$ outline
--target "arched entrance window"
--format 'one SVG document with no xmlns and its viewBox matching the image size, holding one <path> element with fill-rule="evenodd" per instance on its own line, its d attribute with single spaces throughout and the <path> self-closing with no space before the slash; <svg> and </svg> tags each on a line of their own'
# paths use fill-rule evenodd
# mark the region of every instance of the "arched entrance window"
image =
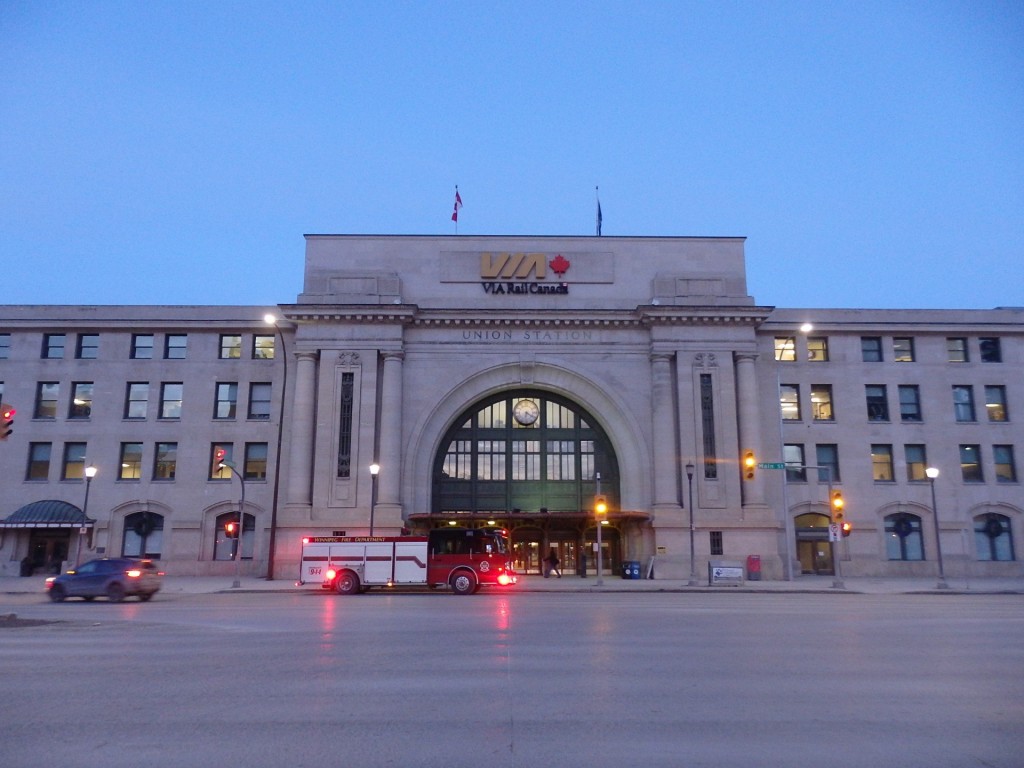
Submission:
<svg viewBox="0 0 1024 768">
<path fill-rule="evenodd" d="M 238 516 L 236 512 L 229 512 L 217 516 L 215 521 L 216 531 L 214 560 L 231 560 L 234 552 L 235 540 L 227 536 L 226 527 L 229 522 L 237 522 Z M 247 513 L 243 516 L 243 527 L 240 545 L 241 559 L 252 559 L 254 550 L 255 516 Z"/>
<path fill-rule="evenodd" d="M 162 535 L 164 527 L 164 519 L 162 515 L 146 511 L 142 511 L 125 516 L 122 546 L 122 556 L 130 557 L 160 558 L 162 553 Z"/>
<path fill-rule="evenodd" d="M 921 524 L 921 518 L 905 511 L 885 517 L 885 527 L 887 555 L 889 560 L 917 561 L 924 560 L 924 555 Z"/>
<path fill-rule="evenodd" d="M 592 508 L 596 473 L 600 472 L 602 493 L 607 496 L 610 509 L 619 507 L 619 467 L 607 435 L 588 413 L 565 397 L 536 390 L 519 390 L 489 397 L 463 412 L 443 439 L 433 469 L 432 513 L 449 514 L 484 512 L 535 513 L 578 512 Z"/>
<path fill-rule="evenodd" d="M 1013 561 L 1015 558 L 1010 520 L 1007 516 L 995 513 L 988 513 L 974 517 L 974 528 L 977 558 L 980 561 Z"/>
</svg>

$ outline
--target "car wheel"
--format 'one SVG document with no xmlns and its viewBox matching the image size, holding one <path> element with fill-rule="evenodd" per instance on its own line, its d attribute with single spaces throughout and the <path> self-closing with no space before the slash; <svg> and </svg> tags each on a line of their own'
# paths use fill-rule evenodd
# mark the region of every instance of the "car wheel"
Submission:
<svg viewBox="0 0 1024 768">
<path fill-rule="evenodd" d="M 155 593 L 143 593 L 139 595 L 139 599 L 144 602 L 150 601 Z"/>
<path fill-rule="evenodd" d="M 53 585 L 50 589 L 48 594 L 52 602 L 63 602 L 66 598 L 66 592 L 63 586 L 57 585 Z"/>
<path fill-rule="evenodd" d="M 88 596 L 83 596 L 84 601 L 93 601 L 96 597 L 92 595 L 86 595 Z"/>
<path fill-rule="evenodd" d="M 452 576 L 450 583 L 452 589 L 456 594 L 463 595 L 473 594 L 476 590 L 476 580 L 473 575 L 465 571 L 461 571 Z"/>
<path fill-rule="evenodd" d="M 125 591 L 123 586 L 120 583 L 114 582 L 109 584 L 106 590 L 107 599 L 111 602 L 122 602 L 125 596 Z"/>
</svg>

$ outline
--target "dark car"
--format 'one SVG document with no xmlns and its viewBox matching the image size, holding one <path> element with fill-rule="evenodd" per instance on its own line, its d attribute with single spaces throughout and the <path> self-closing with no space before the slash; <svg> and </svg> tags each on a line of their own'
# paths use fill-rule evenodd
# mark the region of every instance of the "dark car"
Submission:
<svg viewBox="0 0 1024 768">
<path fill-rule="evenodd" d="M 50 599 L 57 603 L 69 597 L 81 597 L 88 601 L 98 597 L 106 597 L 112 602 L 119 602 L 128 596 L 137 596 L 143 601 L 148 601 L 161 587 L 163 575 L 152 560 L 126 558 L 104 558 L 87 562 L 58 576 L 47 578 L 46 585 Z"/>
</svg>

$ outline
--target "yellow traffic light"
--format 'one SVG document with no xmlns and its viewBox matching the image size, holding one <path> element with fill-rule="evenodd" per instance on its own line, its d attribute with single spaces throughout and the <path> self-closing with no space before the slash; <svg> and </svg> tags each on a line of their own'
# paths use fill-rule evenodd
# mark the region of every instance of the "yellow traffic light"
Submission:
<svg viewBox="0 0 1024 768">
<path fill-rule="evenodd" d="M 755 471 L 757 462 L 753 451 L 747 451 L 744 453 L 743 462 L 744 479 L 748 480 L 753 480 L 755 476 Z"/>
<path fill-rule="evenodd" d="M 602 495 L 596 495 L 594 505 L 595 513 L 598 515 L 603 515 L 607 514 L 608 508 L 606 496 Z"/>
<path fill-rule="evenodd" d="M 837 490 L 833 490 L 831 496 L 832 519 L 834 523 L 842 525 L 844 522 L 844 511 L 845 503 L 841 491 Z"/>
</svg>

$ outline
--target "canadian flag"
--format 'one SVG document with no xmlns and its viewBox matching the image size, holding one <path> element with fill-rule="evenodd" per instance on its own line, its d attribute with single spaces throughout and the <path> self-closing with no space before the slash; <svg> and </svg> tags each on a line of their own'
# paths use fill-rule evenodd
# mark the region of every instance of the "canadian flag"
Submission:
<svg viewBox="0 0 1024 768">
<path fill-rule="evenodd" d="M 451 220 L 457 223 L 459 210 L 463 204 L 459 193 L 457 187 L 456 189 L 453 214 L 452 213 Z"/>
</svg>

